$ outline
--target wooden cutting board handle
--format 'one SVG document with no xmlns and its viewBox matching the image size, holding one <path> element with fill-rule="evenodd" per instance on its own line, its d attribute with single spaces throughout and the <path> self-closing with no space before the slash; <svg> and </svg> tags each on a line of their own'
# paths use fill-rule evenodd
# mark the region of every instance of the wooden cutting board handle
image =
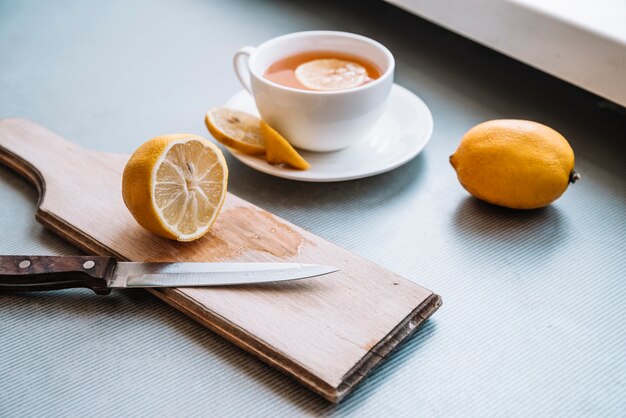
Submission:
<svg viewBox="0 0 626 418">
<path fill-rule="evenodd" d="M 46 185 L 53 185 L 57 177 L 57 171 L 68 170 L 81 166 L 86 167 L 89 163 L 89 158 L 95 157 L 92 153 L 73 144 L 35 124 L 23 119 L 4 119 L 0 121 L 3 128 L 3 134 L 0 140 L 0 161 L 23 176 L 36 186 L 40 194 L 40 198 L 44 197 Z"/>
<path fill-rule="evenodd" d="M 331 401 L 338 402 L 396 347 L 419 327 L 442 304 L 439 296 L 416 284 L 330 243 L 235 196 L 229 194 L 216 222 L 206 236 L 191 243 L 174 242 L 153 235 L 139 227 L 125 207 L 121 195 L 121 175 L 128 156 L 85 150 L 29 121 L 21 119 L 0 119 L 0 161 L 31 181 L 41 193 L 36 218 L 53 231 L 91 254 L 104 256 L 112 255 L 121 260 L 145 261 L 284 261 L 333 265 L 342 270 L 323 277 L 293 282 L 234 288 L 150 289 L 152 293 L 264 361 L 289 375 Z"/>
</svg>

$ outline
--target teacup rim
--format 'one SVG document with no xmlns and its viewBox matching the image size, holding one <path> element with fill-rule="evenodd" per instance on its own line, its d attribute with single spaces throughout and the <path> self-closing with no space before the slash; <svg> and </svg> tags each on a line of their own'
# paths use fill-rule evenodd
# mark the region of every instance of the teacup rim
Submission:
<svg viewBox="0 0 626 418">
<path fill-rule="evenodd" d="M 277 36 L 266 41 L 257 46 L 248 63 L 248 68 L 251 74 L 264 83 L 281 90 L 308 95 L 338 95 L 354 93 L 374 88 L 393 75 L 395 68 L 395 58 L 388 48 L 381 43 L 375 40 L 365 36 L 345 31 L 319 30 L 303 31 L 289 33 Z M 267 79 L 263 75 L 258 73 L 252 65 L 253 58 L 257 51 L 283 39 L 301 36 L 309 36 L 311 35 L 338 35 L 359 40 L 370 44 L 376 47 L 382 51 L 388 60 L 389 64 L 386 70 L 375 80 L 366 84 L 353 88 L 339 90 L 325 91 L 319 91 L 299 89 L 282 85 Z"/>
</svg>

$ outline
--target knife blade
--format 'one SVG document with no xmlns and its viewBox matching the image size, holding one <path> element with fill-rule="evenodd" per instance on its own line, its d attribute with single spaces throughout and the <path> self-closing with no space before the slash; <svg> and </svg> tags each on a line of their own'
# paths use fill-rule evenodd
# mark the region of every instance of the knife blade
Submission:
<svg viewBox="0 0 626 418">
<path fill-rule="evenodd" d="M 159 263 L 151 262 L 118 262 L 112 257 L 80 256 L 0 256 L 0 290 L 20 291 L 51 290 L 80 287 L 90 288 L 98 294 L 107 294 L 114 288 L 186 287 L 225 286 L 287 281 L 316 277 L 338 271 L 336 267 L 314 264 L 286 263 L 256 263 L 234 262 L 230 263 L 188 262 Z"/>
</svg>

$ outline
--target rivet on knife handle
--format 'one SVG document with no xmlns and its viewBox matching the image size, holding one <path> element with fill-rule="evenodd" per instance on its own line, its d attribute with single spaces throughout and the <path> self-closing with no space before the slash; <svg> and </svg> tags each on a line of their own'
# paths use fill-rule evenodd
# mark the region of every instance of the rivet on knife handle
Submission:
<svg viewBox="0 0 626 418">
<path fill-rule="evenodd" d="M 110 277 L 113 273 L 116 263 L 114 257 L 80 256 L 0 256 L 0 291 L 22 291 L 53 290 L 71 288 L 91 288 L 95 293 L 105 295 L 109 293 L 108 282 Z"/>
</svg>

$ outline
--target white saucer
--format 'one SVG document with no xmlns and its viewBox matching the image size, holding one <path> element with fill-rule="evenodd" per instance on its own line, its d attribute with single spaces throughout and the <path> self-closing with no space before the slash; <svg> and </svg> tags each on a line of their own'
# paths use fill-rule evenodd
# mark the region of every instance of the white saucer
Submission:
<svg viewBox="0 0 626 418">
<path fill-rule="evenodd" d="M 269 164 L 261 157 L 245 155 L 235 150 L 227 148 L 239 161 L 254 169 L 275 176 L 294 180 L 312 182 L 327 182 L 351 180 L 375 175 L 389 171 L 406 163 L 418 155 L 428 142 L 433 131 L 433 120 L 429 108 L 419 97 L 395 83 L 392 88 L 386 110 L 378 124 L 360 141 L 343 150 L 326 153 L 318 153 L 299 150 L 300 154 L 311 164 L 310 170 L 302 171 Z M 247 112 L 259 116 L 253 98 L 243 89 L 226 103 L 226 107 Z"/>
</svg>

